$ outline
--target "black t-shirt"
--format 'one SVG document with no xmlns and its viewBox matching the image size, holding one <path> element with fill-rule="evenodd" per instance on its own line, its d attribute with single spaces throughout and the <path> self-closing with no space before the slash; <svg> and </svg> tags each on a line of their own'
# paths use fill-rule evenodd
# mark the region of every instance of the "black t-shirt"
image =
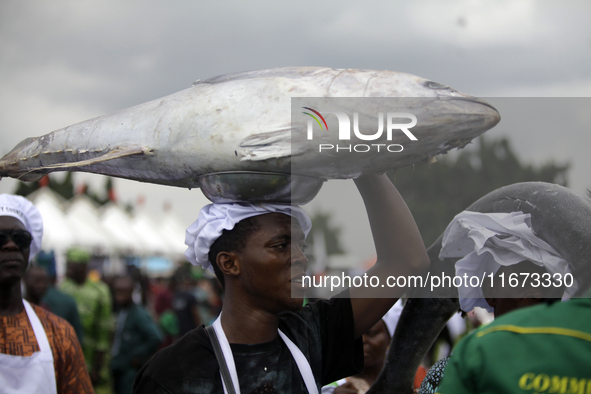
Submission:
<svg viewBox="0 0 591 394">
<path fill-rule="evenodd" d="M 308 360 L 316 380 L 319 392 L 322 386 L 344 377 L 359 373 L 363 368 L 363 348 L 361 338 L 354 340 L 354 325 L 350 298 L 334 298 L 310 303 L 297 312 L 287 312 L 280 315 L 279 327 L 298 347 Z M 205 331 L 204 326 L 200 326 L 180 339 L 174 344 L 158 352 L 138 373 L 134 385 L 133 392 L 138 394 L 151 393 L 191 393 L 195 394 L 208 393 L 223 393 L 223 389 L 218 364 L 209 339 Z M 255 345 L 231 344 L 242 394 L 266 393 L 307 393 L 306 389 L 296 364 L 289 350 L 278 335 L 274 341 Z"/>
</svg>

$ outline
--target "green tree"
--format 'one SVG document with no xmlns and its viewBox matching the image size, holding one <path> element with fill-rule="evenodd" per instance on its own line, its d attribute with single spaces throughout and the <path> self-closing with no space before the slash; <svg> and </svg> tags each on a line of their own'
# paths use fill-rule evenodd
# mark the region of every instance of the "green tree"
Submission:
<svg viewBox="0 0 591 394">
<path fill-rule="evenodd" d="M 412 167 L 399 169 L 388 173 L 408 205 L 416 221 L 426 246 L 430 246 L 445 229 L 453 217 L 481 197 L 498 188 L 515 183 L 530 181 L 542 181 L 567 186 L 566 178 L 569 164 L 545 163 L 538 167 L 520 162 L 507 139 L 490 140 L 480 137 L 477 146 L 460 151 L 455 160 L 446 155 L 439 158 L 437 162 L 430 165 L 422 163 Z"/>
<path fill-rule="evenodd" d="M 38 182 L 31 183 L 27 182 L 27 183 L 19 181 L 15 190 L 13 194 L 22 196 L 26 196 L 37 190 L 40 187 Z"/>
<path fill-rule="evenodd" d="M 50 188 L 63 197 L 67 200 L 71 199 L 75 195 L 74 191 L 73 174 L 72 172 L 67 172 L 65 179 L 60 183 L 55 182 L 50 179 Z"/>
<path fill-rule="evenodd" d="M 66 176 L 62 182 L 55 181 L 55 178 L 50 176 L 49 174 L 45 176 L 40 180 L 36 182 L 19 182 L 15 191 L 14 194 L 26 196 L 42 187 L 42 185 L 48 187 L 62 197 L 67 200 L 71 199 L 74 195 L 74 188 L 72 172 L 67 172 Z"/>
<path fill-rule="evenodd" d="M 90 190 L 85 183 L 85 186 L 83 192 L 85 194 L 99 205 L 103 205 L 110 201 L 111 201 L 111 196 L 114 196 L 113 186 L 113 182 L 111 177 L 106 177 L 104 185 L 104 189 L 98 193 Z"/>
</svg>

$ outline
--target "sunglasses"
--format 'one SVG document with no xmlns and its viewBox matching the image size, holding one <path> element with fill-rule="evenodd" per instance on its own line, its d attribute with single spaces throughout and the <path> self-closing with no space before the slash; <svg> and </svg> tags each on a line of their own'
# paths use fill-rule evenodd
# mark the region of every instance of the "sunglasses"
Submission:
<svg viewBox="0 0 591 394">
<path fill-rule="evenodd" d="M 29 247 L 32 241 L 32 235 L 28 231 L 24 230 L 0 230 L 0 247 L 4 246 L 8 241 L 9 237 L 14 242 L 19 249 L 25 249 Z"/>
</svg>

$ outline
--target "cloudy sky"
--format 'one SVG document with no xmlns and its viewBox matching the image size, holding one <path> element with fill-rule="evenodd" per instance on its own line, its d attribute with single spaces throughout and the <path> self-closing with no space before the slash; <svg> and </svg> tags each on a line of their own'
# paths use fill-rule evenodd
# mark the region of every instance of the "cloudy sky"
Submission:
<svg viewBox="0 0 591 394">
<path fill-rule="evenodd" d="M 572 163 L 570 186 L 581 193 L 591 186 L 588 174 L 591 162 L 587 147 L 591 146 L 591 1 L 463 0 L 451 1 L 301 1 L 297 2 L 241 1 L 198 2 L 194 1 L 4 1 L 0 2 L 0 155 L 4 155 L 23 138 L 37 136 L 81 121 L 144 102 L 187 88 L 195 80 L 232 72 L 286 66 L 325 66 L 339 68 L 385 69 L 410 73 L 454 87 L 460 91 L 493 100 L 504 120 L 487 135 L 509 137 L 520 156 L 533 164 L 550 160 Z M 167 199 L 188 226 L 204 199 L 200 192 L 119 180 L 115 181 L 121 201 L 134 202 L 143 193 L 148 207 L 158 213 Z M 331 210 L 341 217 L 359 202 L 354 198 L 338 206 L 327 196 L 333 190 L 355 196 L 349 180 L 327 184 L 309 210 Z M 75 179 L 101 185 L 105 181 L 99 176 L 81 175 Z M 14 180 L 0 180 L 0 192 L 14 191 Z M 579 99 L 503 99 L 507 97 L 555 97 Z M 368 253 L 363 247 L 355 253 L 361 257 Z M 346 225 L 345 219 L 336 219 L 337 224 Z"/>
</svg>

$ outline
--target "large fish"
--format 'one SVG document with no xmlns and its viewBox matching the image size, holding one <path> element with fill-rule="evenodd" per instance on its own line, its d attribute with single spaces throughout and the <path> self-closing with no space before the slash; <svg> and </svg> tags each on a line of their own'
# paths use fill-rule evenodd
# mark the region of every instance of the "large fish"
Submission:
<svg viewBox="0 0 591 394">
<path fill-rule="evenodd" d="M 578 284 L 579 296 L 591 285 L 591 247 L 589 241 L 591 237 L 591 199 L 562 186 L 541 182 L 525 182 L 502 187 L 484 196 L 469 206 L 466 210 L 487 213 L 508 213 L 516 211 L 532 214 L 532 227 L 536 235 L 552 246 L 569 262 L 573 274 Z M 459 310 L 458 292 L 455 288 L 437 288 L 433 292 L 428 288 L 414 288 L 409 296 L 414 298 L 409 299 L 402 312 L 388 353 L 386 366 L 368 393 L 375 394 L 411 394 L 415 374 L 422 360 L 453 313 Z M 455 273 L 454 265 L 457 259 L 439 259 L 442 236 L 427 249 L 431 261 L 430 276 L 439 276 L 443 273 L 452 277 Z"/>
<path fill-rule="evenodd" d="M 400 72 L 304 67 L 292 67 L 231 74 L 196 82 L 192 87 L 162 98 L 60 129 L 40 137 L 25 139 L 0 160 L 0 177 L 11 177 L 33 182 L 51 171 L 84 171 L 148 182 L 191 188 L 200 186 L 198 179 L 201 175 L 230 171 L 292 173 L 292 158 L 299 158 L 297 170 L 298 174 L 324 179 L 353 177 L 361 173 L 381 171 L 410 164 L 467 144 L 473 138 L 494 126 L 500 119 L 498 112 L 485 102 L 428 80 Z M 291 97 L 413 97 L 418 99 L 408 101 L 408 108 L 397 108 L 395 112 L 412 113 L 420 120 L 412 130 L 419 143 L 405 144 L 410 141 L 402 132 L 391 142 L 405 141 L 404 151 L 394 154 L 370 153 L 339 161 L 331 153 L 318 153 L 318 143 L 304 139 L 306 119 L 291 123 Z M 339 142 L 335 132 L 321 136 L 324 142 Z M 296 142 L 292 143 L 292 136 L 303 136 Z M 361 113 L 370 117 L 376 114 Z"/>
</svg>

